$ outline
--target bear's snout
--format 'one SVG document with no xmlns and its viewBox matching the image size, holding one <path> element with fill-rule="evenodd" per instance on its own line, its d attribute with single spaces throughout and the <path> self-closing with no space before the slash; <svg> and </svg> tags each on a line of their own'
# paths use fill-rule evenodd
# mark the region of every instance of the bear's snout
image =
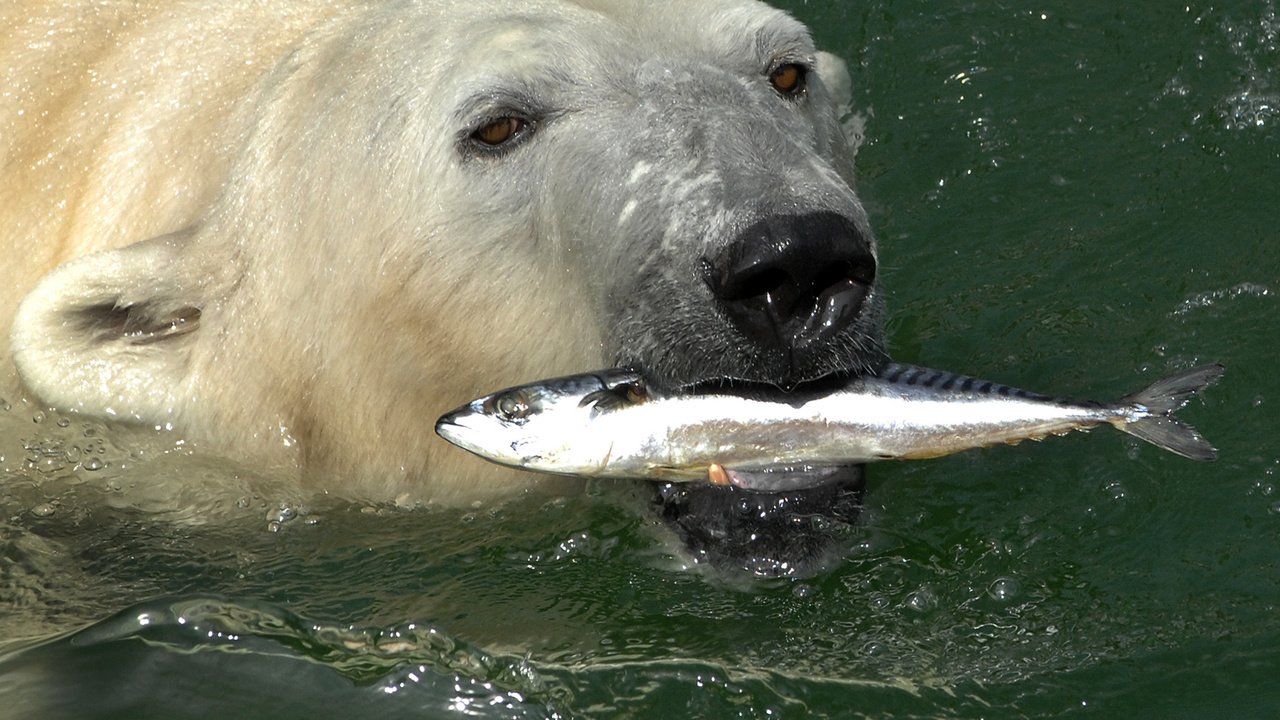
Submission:
<svg viewBox="0 0 1280 720">
<path fill-rule="evenodd" d="M 713 258 L 703 258 L 703 276 L 722 312 L 744 337 L 766 349 L 801 350 L 830 339 L 847 329 L 858 317 L 874 283 L 877 265 L 869 242 L 848 219 L 835 213 L 822 212 L 799 215 L 771 216 L 751 224 Z"/>
</svg>

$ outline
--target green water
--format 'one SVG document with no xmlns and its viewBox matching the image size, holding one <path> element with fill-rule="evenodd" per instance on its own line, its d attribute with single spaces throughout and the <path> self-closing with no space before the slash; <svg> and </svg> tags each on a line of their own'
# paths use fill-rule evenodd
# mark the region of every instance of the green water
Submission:
<svg viewBox="0 0 1280 720">
<path fill-rule="evenodd" d="M 449 712 L 502 717 L 1269 718 L 1280 716 L 1280 387 L 1272 363 L 1280 348 L 1280 10 L 1274 0 L 1221 3 L 1077 3 L 1051 2 L 792 2 L 788 7 L 814 27 L 820 44 L 849 60 L 868 138 L 857 157 L 891 292 L 891 344 L 897 359 L 964 371 L 1069 396 L 1119 397 L 1164 372 L 1213 359 L 1227 364 L 1228 376 L 1185 413 L 1222 451 L 1216 464 L 1193 464 L 1105 431 L 872 470 L 865 525 L 846 529 L 845 557 L 829 572 L 806 580 L 746 581 L 682 569 L 677 549 L 648 516 L 597 487 L 584 497 L 461 512 L 323 505 L 271 532 L 274 499 L 252 496 L 232 522 L 200 526 L 96 501 L 148 473 L 228 474 L 235 469 L 131 462 L 128 448 L 106 447 L 108 489 L 10 458 L 0 506 L 0 624 L 42 629 L 44 637 L 0 656 L 0 716 L 97 717 L 438 717 Z M 15 408 L 1 415 L 4 431 L 29 441 L 46 432 Z"/>
</svg>

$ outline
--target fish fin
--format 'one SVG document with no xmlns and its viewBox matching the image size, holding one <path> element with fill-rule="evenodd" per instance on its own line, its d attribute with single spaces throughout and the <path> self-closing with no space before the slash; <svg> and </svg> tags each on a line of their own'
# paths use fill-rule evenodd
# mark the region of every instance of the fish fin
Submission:
<svg viewBox="0 0 1280 720">
<path fill-rule="evenodd" d="M 1218 363 L 1212 363 L 1177 373 L 1159 380 L 1142 390 L 1125 397 L 1121 402 L 1142 405 L 1156 415 L 1168 415 L 1183 407 L 1192 396 L 1217 379 L 1224 373 L 1225 367 Z"/>
<path fill-rule="evenodd" d="M 647 398 L 647 394 L 643 386 L 637 383 L 629 383 L 625 382 L 587 394 L 579 403 L 580 407 L 591 406 L 595 414 L 605 413 L 644 402 Z"/>
<path fill-rule="evenodd" d="M 1166 415 L 1157 415 L 1118 425 L 1120 430 L 1163 449 L 1189 459 L 1207 461 L 1217 459 L 1217 450 L 1191 426 Z"/>
<path fill-rule="evenodd" d="M 1192 427 L 1175 419 L 1172 415 L 1186 404 L 1190 398 L 1222 375 L 1225 370 L 1222 364 L 1212 363 L 1181 372 L 1159 380 L 1148 387 L 1123 399 L 1124 403 L 1142 406 L 1152 414 L 1137 420 L 1118 424 L 1120 430 L 1173 453 L 1195 460 L 1214 460 L 1217 456 L 1217 450 Z"/>
<path fill-rule="evenodd" d="M 900 455 L 886 455 L 882 457 L 878 457 L 875 459 L 887 459 L 922 460 L 933 459 L 946 456 L 958 451 L 949 447 L 945 449 L 922 449 L 905 453 Z"/>
</svg>

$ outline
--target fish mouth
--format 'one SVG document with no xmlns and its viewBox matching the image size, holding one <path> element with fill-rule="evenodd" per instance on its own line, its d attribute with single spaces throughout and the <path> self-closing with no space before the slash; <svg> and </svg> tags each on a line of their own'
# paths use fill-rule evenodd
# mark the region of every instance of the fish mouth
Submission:
<svg viewBox="0 0 1280 720">
<path fill-rule="evenodd" d="M 436 421 L 434 429 L 437 435 L 454 445 L 477 454 L 481 449 L 476 443 L 472 442 L 471 428 L 462 423 L 457 421 L 457 412 L 444 415 Z"/>
</svg>

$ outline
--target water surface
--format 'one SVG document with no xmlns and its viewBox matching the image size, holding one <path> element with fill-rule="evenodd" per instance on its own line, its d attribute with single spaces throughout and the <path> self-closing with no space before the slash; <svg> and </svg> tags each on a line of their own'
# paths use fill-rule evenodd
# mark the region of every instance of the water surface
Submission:
<svg viewBox="0 0 1280 720">
<path fill-rule="evenodd" d="M 719 577 L 688 569 L 669 538 L 640 508 L 599 485 L 572 499 L 531 498 L 470 510 L 405 509 L 276 497 L 246 469 L 188 453 L 171 438 L 124 433 L 10 402 L 0 413 L 0 634 L 0 717 L 173 717 L 458 716 L 494 717 L 1273 717 L 1280 713 L 1280 385 L 1273 366 L 1280 349 L 1280 14 L 1273 0 L 1222 3 L 880 2 L 792 2 L 787 7 L 815 27 L 819 43 L 849 60 L 868 138 L 857 158 L 891 290 L 891 342 L 896 359 L 954 369 L 1056 394 L 1111 399 L 1169 371 L 1216 359 L 1229 374 L 1185 413 L 1222 451 L 1216 464 L 1194 464 L 1106 431 L 872 470 L 865 524 L 843 529 L 844 558 L 817 578 L 766 581 Z M 178 514 L 146 488 L 177 475 L 196 488 Z"/>
</svg>

